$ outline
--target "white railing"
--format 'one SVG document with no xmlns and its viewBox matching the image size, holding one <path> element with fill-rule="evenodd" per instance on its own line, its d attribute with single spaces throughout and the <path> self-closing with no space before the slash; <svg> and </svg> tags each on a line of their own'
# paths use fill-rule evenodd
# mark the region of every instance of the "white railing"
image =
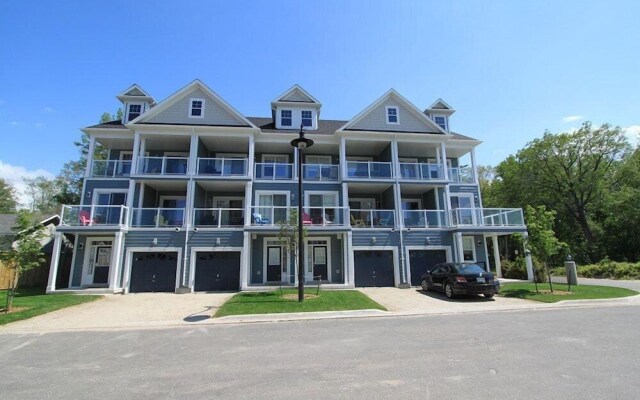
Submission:
<svg viewBox="0 0 640 400">
<path fill-rule="evenodd" d="M 411 228 L 444 228 L 448 226 L 447 216 L 445 210 L 402 210 L 403 220 L 404 227 Z"/>
<path fill-rule="evenodd" d="M 350 222 L 351 228 L 395 228 L 395 210 L 361 209 L 352 209 L 349 212 Z"/>
<path fill-rule="evenodd" d="M 189 159 L 185 157 L 162 156 L 164 157 L 142 157 L 139 159 L 138 170 L 138 174 L 159 175 L 186 175 L 188 170 L 188 163 Z"/>
<path fill-rule="evenodd" d="M 524 219 L 522 209 L 518 208 L 459 208 L 451 210 L 451 221 L 453 226 L 469 226 L 492 227 L 525 227 Z"/>
<path fill-rule="evenodd" d="M 309 227 L 336 226 L 347 226 L 348 214 L 348 207 L 322 207 L 304 206 L 303 211 L 302 218 L 304 226 Z M 298 207 L 276 206 L 254 206 L 251 211 L 251 225 L 256 226 L 279 226 L 284 224 L 289 221 L 293 211 L 297 213 Z M 295 225 L 298 221 L 292 221 Z"/>
<path fill-rule="evenodd" d="M 245 213 L 243 208 L 195 208 L 193 215 L 193 227 L 214 228 L 229 227 L 244 226 L 244 217 Z"/>
<path fill-rule="evenodd" d="M 231 176 L 246 176 L 248 169 L 248 159 L 232 158 L 198 158 L 197 169 L 197 175 L 216 176 L 226 177 Z"/>
<path fill-rule="evenodd" d="M 444 179 L 444 174 L 443 165 L 432 163 L 399 162 L 401 178 L 403 179 L 412 180 L 440 180 Z"/>
<path fill-rule="evenodd" d="M 114 206 L 102 205 L 63 205 L 61 215 L 61 224 L 64 226 L 126 226 L 128 215 L 128 207 L 121 205 Z"/>
<path fill-rule="evenodd" d="M 303 179 L 311 181 L 339 181 L 339 165 L 323 164 L 303 164 Z"/>
<path fill-rule="evenodd" d="M 185 208 L 134 208 L 132 211 L 132 216 L 130 224 L 131 227 L 155 228 L 172 227 L 182 227 L 184 222 Z"/>
<path fill-rule="evenodd" d="M 347 177 L 353 179 L 388 179 L 392 178 L 392 162 L 358 161 L 347 161 Z"/>
<path fill-rule="evenodd" d="M 449 181 L 455 183 L 461 183 L 466 184 L 475 183 L 474 180 L 473 172 L 472 168 L 468 167 L 457 167 L 455 168 L 448 168 Z"/>
<path fill-rule="evenodd" d="M 110 178 L 127 177 L 130 175 L 132 162 L 129 160 L 94 160 L 92 164 L 91 172 L 91 176 L 99 178 L 106 177 Z"/>
<path fill-rule="evenodd" d="M 293 164 L 289 163 L 277 163 L 274 162 L 270 163 L 255 163 L 255 179 L 266 180 L 293 180 Z"/>
</svg>

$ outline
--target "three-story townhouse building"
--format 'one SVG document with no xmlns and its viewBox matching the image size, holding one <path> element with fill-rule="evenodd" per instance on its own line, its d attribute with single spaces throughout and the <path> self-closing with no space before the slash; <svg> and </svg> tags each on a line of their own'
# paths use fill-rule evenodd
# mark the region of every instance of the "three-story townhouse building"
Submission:
<svg viewBox="0 0 640 400">
<path fill-rule="evenodd" d="M 497 240 L 497 236 L 526 231 L 521 209 L 486 209 L 481 204 L 474 149 L 481 142 L 450 130 L 450 119 L 455 110 L 440 98 L 422 111 L 392 89 L 349 121 L 320 119 L 322 104 L 297 84 L 271 102 L 271 117 L 263 118 L 246 117 L 197 79 L 159 103 L 139 86 L 135 84 L 116 97 L 124 105 L 123 119 L 83 128 L 91 140 L 80 205 L 64 205 L 56 234 L 47 292 L 66 287 L 73 289 L 100 288 L 109 292 L 175 292 L 244 290 L 297 283 L 296 261 L 288 254 L 279 237 L 280 228 L 302 201 L 306 233 L 304 275 L 307 282 L 321 281 L 324 287 L 392 286 L 403 287 L 420 284 L 420 275 L 433 264 L 446 261 L 476 262 L 490 268 L 487 240 Z M 302 153 L 303 198 L 297 198 L 297 151 L 289 144 L 302 127 L 315 144 Z M 71 236 L 75 244 L 70 271 L 59 269 L 62 235 Z M 98 144 L 107 150 L 107 159 L 96 159 L 95 150 Z M 492 267 L 500 273 L 499 256 L 494 252 Z"/>
</svg>

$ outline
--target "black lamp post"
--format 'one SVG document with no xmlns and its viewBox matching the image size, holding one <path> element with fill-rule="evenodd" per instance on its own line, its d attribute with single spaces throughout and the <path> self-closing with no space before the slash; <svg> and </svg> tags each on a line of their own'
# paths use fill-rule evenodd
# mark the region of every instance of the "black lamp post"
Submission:
<svg viewBox="0 0 640 400">
<path fill-rule="evenodd" d="M 304 137 L 303 125 L 301 123 L 299 134 L 299 138 L 295 139 L 290 142 L 291 146 L 297 149 L 298 193 L 298 301 L 302 302 L 304 298 L 304 251 L 303 228 L 303 219 L 302 212 L 303 208 L 302 169 L 302 155 L 304 149 L 310 147 L 314 144 L 313 140 Z"/>
</svg>

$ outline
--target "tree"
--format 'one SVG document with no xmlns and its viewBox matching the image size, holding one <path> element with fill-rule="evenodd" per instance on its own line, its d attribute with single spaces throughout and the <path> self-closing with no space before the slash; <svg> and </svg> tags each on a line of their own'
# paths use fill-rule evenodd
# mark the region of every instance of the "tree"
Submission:
<svg viewBox="0 0 640 400">
<path fill-rule="evenodd" d="M 19 210 L 17 216 L 16 222 L 13 230 L 15 233 L 12 241 L 13 245 L 7 251 L 0 253 L 0 258 L 13 273 L 13 279 L 11 280 L 5 308 L 5 314 L 10 310 L 15 293 L 21 274 L 39 266 L 46 260 L 43 257 L 41 240 L 42 236 L 43 226 L 34 221 L 34 215 L 26 210 Z"/>
<path fill-rule="evenodd" d="M 298 270 L 305 267 L 298 265 L 299 245 L 298 213 L 296 209 L 291 209 L 288 220 L 282 222 L 280 226 L 279 237 L 278 235 L 279 241 L 282 246 L 284 251 L 289 255 L 289 260 L 294 259 L 295 270 Z M 302 236 L 303 242 L 307 236 L 307 229 L 303 227 Z M 301 285 L 305 285 L 303 281 Z"/>
<path fill-rule="evenodd" d="M 553 227 L 556 214 L 555 211 L 549 211 L 543 206 L 533 207 L 528 205 L 525 211 L 525 216 L 529 237 L 527 245 L 533 256 L 537 258 L 542 264 L 545 272 L 549 277 L 550 290 L 553 291 L 548 264 L 551 259 L 559 254 L 562 249 L 566 248 L 566 244 L 557 239 Z"/>
<path fill-rule="evenodd" d="M 50 179 L 43 176 L 38 176 L 34 178 L 25 178 L 24 181 L 27 186 L 25 193 L 30 197 L 30 203 L 29 205 L 30 211 L 39 217 L 46 217 L 59 212 L 59 205 L 56 199 L 56 197 L 60 191 L 60 183 L 55 179 Z"/>
<path fill-rule="evenodd" d="M 16 212 L 17 204 L 15 193 L 15 189 L 8 183 L 3 179 L 0 178 L 0 214 L 13 214 Z"/>
</svg>

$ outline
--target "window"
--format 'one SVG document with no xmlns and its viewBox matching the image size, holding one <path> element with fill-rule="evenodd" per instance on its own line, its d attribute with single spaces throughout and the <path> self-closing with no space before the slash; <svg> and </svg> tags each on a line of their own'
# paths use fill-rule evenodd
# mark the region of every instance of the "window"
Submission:
<svg viewBox="0 0 640 400">
<path fill-rule="evenodd" d="M 474 238 L 472 237 L 464 237 L 462 238 L 463 248 L 463 253 L 464 261 L 470 261 L 475 262 L 476 260 L 476 256 L 474 242 Z"/>
<path fill-rule="evenodd" d="M 142 105 L 140 104 L 130 104 L 129 107 L 127 122 L 129 122 L 141 115 L 142 111 Z"/>
<path fill-rule="evenodd" d="M 203 99 L 191 99 L 190 104 L 190 106 L 189 117 L 196 118 L 203 118 L 204 116 L 204 110 L 205 100 Z"/>
<path fill-rule="evenodd" d="M 312 112 L 310 111 L 302 111 L 302 125 L 305 126 L 312 126 Z"/>
<path fill-rule="evenodd" d="M 292 126 L 292 111 L 290 110 L 281 110 L 281 126 Z"/>
<path fill-rule="evenodd" d="M 435 123 L 444 130 L 446 131 L 447 130 L 446 123 L 446 118 L 443 116 L 435 116 L 434 119 Z"/>
<path fill-rule="evenodd" d="M 399 124 L 398 108 L 396 107 L 391 107 L 387 106 L 386 108 L 386 112 L 387 124 Z"/>
</svg>

